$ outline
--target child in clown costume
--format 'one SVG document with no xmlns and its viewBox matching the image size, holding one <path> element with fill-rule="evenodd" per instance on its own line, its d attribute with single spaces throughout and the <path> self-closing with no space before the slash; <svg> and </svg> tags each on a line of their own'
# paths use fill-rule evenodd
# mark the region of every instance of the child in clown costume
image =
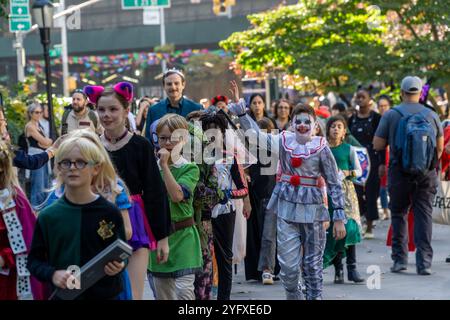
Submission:
<svg viewBox="0 0 450 320">
<path fill-rule="evenodd" d="M 315 131 L 316 119 L 314 109 L 308 106 L 298 105 L 293 111 L 291 117 L 293 131 L 282 131 L 279 135 L 268 134 L 259 130 L 258 126 L 246 113 L 245 101 L 239 98 L 239 89 L 233 81 L 231 91 L 234 96 L 236 103 L 231 103 L 228 108 L 231 113 L 237 115 L 241 126 L 245 131 L 250 130 L 258 134 L 259 141 L 267 141 L 267 145 L 258 146 L 278 153 L 279 160 L 277 172 L 277 182 L 267 208 L 277 214 L 277 231 L 278 257 L 281 268 L 280 276 L 285 289 L 287 300 L 299 300 L 305 298 L 299 286 L 300 266 L 303 266 L 304 280 L 306 287 L 306 300 L 316 300 L 322 298 L 323 277 L 323 256 L 326 238 L 326 229 L 330 219 L 328 211 L 324 204 L 324 198 L 321 181 L 325 181 L 334 206 L 333 219 L 334 223 L 332 232 L 337 241 L 346 235 L 345 229 L 346 217 L 344 211 L 344 197 L 336 163 L 332 153 L 324 137 L 313 136 Z"/>
</svg>

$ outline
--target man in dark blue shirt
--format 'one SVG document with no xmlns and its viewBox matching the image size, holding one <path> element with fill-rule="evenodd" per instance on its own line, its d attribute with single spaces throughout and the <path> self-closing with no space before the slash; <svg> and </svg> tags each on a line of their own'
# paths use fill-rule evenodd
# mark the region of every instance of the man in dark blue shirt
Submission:
<svg viewBox="0 0 450 320">
<path fill-rule="evenodd" d="M 163 75 L 163 86 L 167 96 L 167 98 L 151 107 L 148 111 L 146 122 L 145 137 L 153 143 L 155 142 L 152 138 L 151 129 L 151 125 L 168 113 L 175 113 L 185 117 L 191 112 L 194 111 L 202 110 L 202 105 L 183 97 L 183 92 L 186 86 L 185 77 L 181 71 L 174 69 L 170 69 Z"/>
</svg>

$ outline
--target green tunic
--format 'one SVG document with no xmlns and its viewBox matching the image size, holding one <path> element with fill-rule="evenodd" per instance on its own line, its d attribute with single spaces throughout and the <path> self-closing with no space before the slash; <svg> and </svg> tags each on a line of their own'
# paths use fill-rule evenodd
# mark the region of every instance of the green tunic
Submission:
<svg viewBox="0 0 450 320">
<path fill-rule="evenodd" d="M 152 272 L 154 276 L 163 277 L 179 277 L 185 275 L 194 273 L 202 268 L 202 258 L 199 234 L 195 225 L 193 226 L 179 230 L 169 236 L 169 257 L 167 262 L 163 264 L 158 264 L 156 258 L 156 251 L 151 252 L 148 270 Z M 170 170 L 175 180 L 184 190 L 187 198 L 179 203 L 175 203 L 169 199 L 169 205 L 171 218 L 172 222 L 178 222 L 194 216 L 193 200 L 195 188 L 199 179 L 199 170 L 196 164 L 185 161 L 179 165 L 171 165 Z"/>
<path fill-rule="evenodd" d="M 347 222 L 345 226 L 347 234 L 345 238 L 337 241 L 333 237 L 333 224 L 331 221 L 329 230 L 327 234 L 327 240 L 324 255 L 323 263 L 325 268 L 332 264 L 334 258 L 338 252 L 341 252 L 345 258 L 345 248 L 351 245 L 354 245 L 361 242 L 361 232 L 358 202 L 353 183 L 348 178 L 343 181 L 342 185 L 344 190 L 345 202 L 344 210 L 347 218 Z M 340 170 L 354 170 L 351 159 L 351 145 L 343 142 L 340 146 L 330 148 L 335 158 L 337 165 Z M 329 196 L 329 209 L 332 222 L 333 204 L 331 199 Z"/>
</svg>

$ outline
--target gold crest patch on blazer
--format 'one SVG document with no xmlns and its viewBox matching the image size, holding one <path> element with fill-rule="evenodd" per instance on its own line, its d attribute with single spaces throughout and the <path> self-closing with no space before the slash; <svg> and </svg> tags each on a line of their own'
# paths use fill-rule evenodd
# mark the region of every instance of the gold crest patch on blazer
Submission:
<svg viewBox="0 0 450 320">
<path fill-rule="evenodd" d="M 102 239 L 105 240 L 113 236 L 114 234 L 115 233 L 111 230 L 116 226 L 111 222 L 108 223 L 104 220 L 102 220 L 99 224 L 100 226 L 97 232 Z"/>
</svg>

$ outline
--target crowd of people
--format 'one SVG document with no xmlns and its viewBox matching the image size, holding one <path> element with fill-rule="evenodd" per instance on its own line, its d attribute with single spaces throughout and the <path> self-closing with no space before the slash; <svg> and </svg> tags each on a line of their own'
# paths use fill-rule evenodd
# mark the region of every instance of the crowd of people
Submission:
<svg viewBox="0 0 450 320">
<path fill-rule="evenodd" d="M 365 280 L 357 270 L 357 244 L 364 239 L 373 239 L 377 219 L 392 219 L 392 227 L 386 241 L 392 246 L 393 273 L 407 270 L 409 244 L 414 243 L 418 275 L 431 275 L 432 200 L 436 194 L 441 155 L 444 151 L 444 128 L 436 112 L 423 100 L 421 79 L 409 75 L 400 84 L 402 103 L 396 107 L 388 95 L 373 97 L 371 88 L 358 87 L 350 106 L 342 101 L 332 106 L 312 106 L 280 98 L 269 109 L 260 93 L 243 100 L 236 82 L 231 83 L 228 96 L 223 92 L 203 105 L 184 96 L 186 80 L 181 70 L 169 69 L 161 81 L 167 98 L 144 97 L 139 99 L 137 115 L 129 110 L 135 97 L 132 83 L 120 82 L 111 87 L 88 86 L 73 93 L 71 105 L 65 108 L 57 141 L 52 141 L 45 115 L 48 110 L 35 101 L 26 109 L 29 120 L 25 127 L 20 148 L 12 146 L 4 113 L 0 109 L 0 213 L 0 299 L 58 299 L 52 293 L 56 288 L 67 289 L 72 275 L 66 268 L 73 265 L 82 266 L 117 239 L 127 241 L 134 253 L 125 261 L 112 261 L 104 266 L 104 277 L 81 294 L 78 299 L 143 300 L 146 278 L 156 300 L 211 300 L 216 287 L 218 300 L 230 300 L 234 264 L 244 257 L 246 280 L 256 280 L 267 286 L 280 278 L 288 299 L 322 299 L 323 269 L 334 265 L 336 285 L 345 282 L 343 263 L 345 257 L 348 281 L 358 283 Z M 364 149 L 371 167 L 365 169 L 356 151 Z M 27 171 L 20 181 L 16 167 Z M 364 172 L 368 173 L 363 183 L 356 181 Z M 25 178 L 30 181 L 28 189 L 24 187 Z"/>
</svg>

